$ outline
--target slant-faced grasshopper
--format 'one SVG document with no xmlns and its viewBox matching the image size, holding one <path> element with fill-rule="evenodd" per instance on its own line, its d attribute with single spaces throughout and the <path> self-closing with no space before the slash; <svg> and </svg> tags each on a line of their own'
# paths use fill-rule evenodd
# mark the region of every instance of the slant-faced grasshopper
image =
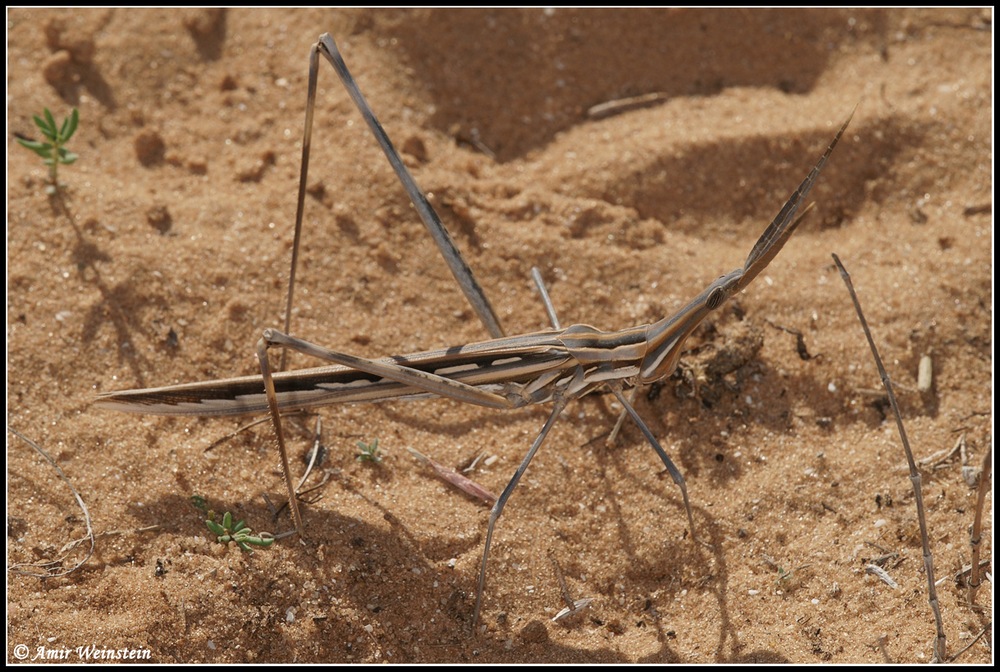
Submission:
<svg viewBox="0 0 1000 672">
<path fill-rule="evenodd" d="M 270 412 L 275 429 L 294 523 L 299 534 L 305 533 L 289 468 L 280 412 L 339 403 L 441 397 L 492 408 L 512 409 L 551 401 L 552 412 L 491 511 L 478 580 L 474 624 L 480 613 L 493 530 L 507 500 L 568 402 L 602 388 L 612 392 L 649 442 L 680 489 L 693 537 L 694 523 L 684 478 L 632 405 L 624 390 L 662 380 L 675 370 L 686 339 L 714 311 L 747 286 L 772 261 L 796 229 L 805 213 L 795 216 L 850 122 L 850 116 L 842 125 L 825 152 L 764 231 L 741 266 L 711 283 L 680 311 L 657 322 L 616 331 L 602 331 L 582 323 L 561 330 L 550 305 L 546 305 L 556 328 L 517 336 L 504 336 L 492 307 L 434 211 L 414 181 L 353 80 L 330 35 L 323 35 L 312 49 L 293 258 L 285 330 L 265 329 L 257 349 L 262 375 L 101 394 L 96 404 L 103 408 L 135 413 L 216 416 Z M 332 64 L 389 160 L 452 271 L 492 338 L 486 341 L 443 349 L 372 360 L 330 350 L 288 335 L 295 265 L 302 219 L 319 54 Z M 331 366 L 272 374 L 267 350 L 274 346 L 294 350 L 335 363 Z"/>
</svg>

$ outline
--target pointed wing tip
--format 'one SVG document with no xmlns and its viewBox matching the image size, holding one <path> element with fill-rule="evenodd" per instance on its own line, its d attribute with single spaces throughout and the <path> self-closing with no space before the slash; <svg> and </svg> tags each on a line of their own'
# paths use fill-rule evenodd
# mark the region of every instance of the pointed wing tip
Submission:
<svg viewBox="0 0 1000 672">
<path fill-rule="evenodd" d="M 195 403 L 168 403 L 129 397 L 124 398 L 116 393 L 112 392 L 100 395 L 97 399 L 92 402 L 91 407 L 104 411 L 119 412 L 133 414 L 164 415 L 195 415 L 204 413 L 198 409 L 203 404 Z"/>
<path fill-rule="evenodd" d="M 109 392 L 100 394 L 92 403 L 92 407 L 100 410 L 133 414 L 169 416 L 210 416 L 214 417 L 255 414 L 266 412 L 266 403 L 254 403 L 248 400 L 239 402 L 228 399 L 215 399 L 191 397 L 184 399 L 124 392 Z"/>
</svg>

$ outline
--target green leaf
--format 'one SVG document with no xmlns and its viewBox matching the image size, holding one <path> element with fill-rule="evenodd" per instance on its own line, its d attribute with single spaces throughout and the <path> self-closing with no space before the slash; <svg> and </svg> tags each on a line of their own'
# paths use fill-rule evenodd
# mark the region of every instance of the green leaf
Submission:
<svg viewBox="0 0 1000 672">
<path fill-rule="evenodd" d="M 44 113 L 47 124 L 50 131 L 54 134 L 56 133 L 57 125 L 54 117 L 51 112 L 48 108 L 44 108 Z"/>
<path fill-rule="evenodd" d="M 216 535 L 218 542 L 224 544 L 235 542 L 244 552 L 253 553 L 251 546 L 270 547 L 276 539 L 268 533 L 264 533 L 264 536 L 253 536 L 251 528 L 247 526 L 244 520 L 237 521 L 234 525 L 231 512 L 225 512 L 221 524 L 214 521 L 214 513 L 210 513 L 206 525 L 211 532 Z M 203 503 L 204 498 L 197 498 Z"/>
<path fill-rule="evenodd" d="M 52 130 L 48 126 L 44 119 L 37 115 L 33 115 L 33 119 L 36 125 L 40 130 L 43 134 L 51 140 L 55 140 Z"/>
<path fill-rule="evenodd" d="M 30 140 L 17 139 L 21 145 L 35 153 L 43 159 L 43 163 L 49 167 L 49 179 L 50 183 L 45 190 L 50 194 L 56 193 L 59 187 L 57 171 L 59 164 L 70 165 L 78 159 L 78 155 L 66 149 L 64 145 L 75 132 L 79 124 L 79 112 L 78 108 L 73 108 L 70 114 L 59 127 L 52 113 L 48 108 L 44 108 L 43 116 L 33 115 L 34 122 L 41 132 L 50 142 L 46 143 Z"/>
<path fill-rule="evenodd" d="M 37 151 L 39 149 L 50 148 L 52 145 L 38 141 L 19 138 L 15 138 L 18 143 L 24 147 L 29 149 L 33 151 Z"/>
<path fill-rule="evenodd" d="M 77 108 L 74 108 L 70 116 L 64 124 L 60 133 L 63 143 L 64 143 L 70 139 L 76 131 L 79 123 L 79 112 Z"/>
<path fill-rule="evenodd" d="M 20 138 L 16 138 L 19 144 L 43 158 L 51 158 L 51 151 L 54 147 L 50 144 L 31 140 L 24 140 Z"/>
</svg>

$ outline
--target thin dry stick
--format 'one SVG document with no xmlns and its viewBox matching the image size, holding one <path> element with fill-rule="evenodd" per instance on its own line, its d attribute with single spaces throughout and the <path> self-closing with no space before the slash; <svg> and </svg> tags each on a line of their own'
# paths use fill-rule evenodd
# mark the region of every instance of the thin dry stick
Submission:
<svg viewBox="0 0 1000 672">
<path fill-rule="evenodd" d="M 556 615 L 551 618 L 552 622 L 557 622 L 567 617 L 577 614 L 591 604 L 594 598 L 583 598 L 574 600 L 571 595 L 565 576 L 555 555 L 550 548 L 549 558 L 552 563 L 558 578 L 562 598 L 566 606 L 559 611 Z"/>
<path fill-rule="evenodd" d="M 42 456 L 56 471 L 58 476 L 63 480 L 70 489 L 83 513 L 90 543 L 90 547 L 82 560 L 68 570 L 61 571 L 38 573 L 21 570 L 20 567 L 52 567 L 61 565 L 65 555 L 55 560 L 42 563 L 28 563 L 11 565 L 9 569 L 21 575 L 43 578 L 52 578 L 65 576 L 73 572 L 87 562 L 95 550 L 95 536 L 92 526 L 89 511 L 83 499 L 59 466 L 39 445 L 13 428 L 9 428 L 9 431 L 26 443 Z M 66 545 L 63 550 L 68 551 L 75 547 L 79 540 Z"/>
<path fill-rule="evenodd" d="M 258 425 L 270 421 L 269 417 L 262 417 L 242 425 L 236 429 L 214 441 L 204 449 L 206 453 L 246 431 Z M 306 416 L 310 414 L 304 411 L 292 411 L 283 415 L 284 419 L 298 416 Z"/>
<path fill-rule="evenodd" d="M 963 653 L 971 648 L 982 638 L 988 633 L 986 632 L 992 633 L 992 622 L 989 623 L 974 637 L 963 647 L 954 654 L 952 656 L 948 662 L 955 662 Z M 990 643 L 990 647 L 992 648 L 992 643 Z"/>
<path fill-rule="evenodd" d="M 412 448 L 407 449 L 418 461 L 431 467 L 437 476 L 446 482 L 490 506 L 496 501 L 497 496 L 488 489 L 484 487 L 460 473 L 435 461 Z"/>
<path fill-rule="evenodd" d="M 978 489 L 976 506 L 973 526 L 970 535 L 970 544 L 972 551 L 971 573 L 968 582 L 968 601 L 970 605 L 974 604 L 978 589 L 981 584 L 980 567 L 982 517 L 988 485 L 991 479 L 992 453 L 992 443 L 985 453 Z"/>
<path fill-rule="evenodd" d="M 908 440 L 891 382 L 878 351 L 850 277 L 837 255 L 832 256 L 848 289 L 869 345 L 896 419 L 897 426 L 909 466 L 910 478 L 914 492 L 923 549 L 923 557 L 928 585 L 929 602 L 935 617 L 937 632 L 933 658 L 933 662 L 944 662 L 946 655 L 946 638 L 937 598 L 934 578 L 933 561 L 930 549 L 921 485 L 921 475 L 916 465 Z"/>
<path fill-rule="evenodd" d="M 313 448 L 310 452 L 307 467 L 304 473 L 295 489 L 298 494 L 311 473 L 313 469 L 320 460 L 321 453 L 323 452 L 323 448 L 321 444 L 322 422 L 321 417 L 317 416 L 314 434 L 314 443 Z"/>
</svg>

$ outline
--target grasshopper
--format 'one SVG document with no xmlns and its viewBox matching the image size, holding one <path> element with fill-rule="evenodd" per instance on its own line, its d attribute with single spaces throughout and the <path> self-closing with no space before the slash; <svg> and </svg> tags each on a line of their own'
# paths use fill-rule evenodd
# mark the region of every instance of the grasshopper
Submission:
<svg viewBox="0 0 1000 672">
<path fill-rule="evenodd" d="M 808 208 L 798 212 L 853 117 L 852 111 L 814 167 L 794 191 L 754 245 L 742 266 L 716 279 L 676 313 L 651 324 L 605 332 L 581 323 L 561 329 L 541 282 L 537 280 L 554 328 L 522 335 L 505 336 L 492 306 L 423 192 L 419 189 L 352 77 L 332 38 L 325 33 L 311 49 L 308 93 L 291 275 L 284 331 L 266 328 L 256 348 L 262 375 L 101 394 L 95 404 L 104 409 L 146 414 L 220 416 L 269 413 L 273 421 L 295 529 L 304 537 L 304 528 L 289 467 L 281 421 L 282 412 L 346 403 L 439 397 L 496 409 L 513 409 L 550 402 L 551 413 L 490 513 L 478 580 L 473 626 L 478 622 L 485 587 L 487 566 L 495 525 L 515 487 L 568 402 L 599 390 L 609 390 L 623 406 L 622 418 L 630 417 L 657 454 L 681 492 L 693 539 L 697 539 L 685 479 L 636 410 L 625 392 L 667 378 L 676 368 L 686 340 L 708 316 L 745 288 L 767 267 L 799 226 Z M 492 337 L 481 342 L 379 359 L 366 359 L 326 348 L 289 335 L 295 269 L 302 222 L 319 55 L 330 61 L 381 147 L 460 286 Z M 294 350 L 333 364 L 317 368 L 272 372 L 268 349 Z"/>
</svg>

